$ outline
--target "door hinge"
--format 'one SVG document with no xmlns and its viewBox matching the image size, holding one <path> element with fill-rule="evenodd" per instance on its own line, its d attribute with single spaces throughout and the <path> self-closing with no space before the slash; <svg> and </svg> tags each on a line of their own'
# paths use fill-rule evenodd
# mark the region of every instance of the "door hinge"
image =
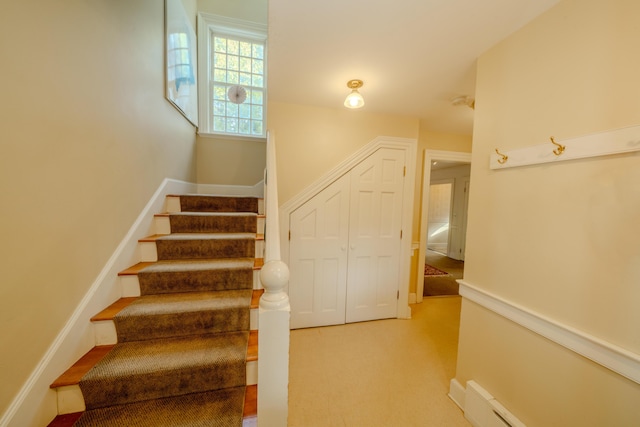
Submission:
<svg viewBox="0 0 640 427">
<path fill-rule="evenodd" d="M 404 166 L 403 169 L 403 176 L 406 176 L 406 166 Z"/>
<path fill-rule="evenodd" d="M 288 239 L 290 242 L 291 238 L 291 231 L 289 231 L 288 234 Z"/>
<path fill-rule="evenodd" d="M 402 239 L 403 235 L 403 230 L 401 230 L 400 233 L 400 239 Z"/>
<path fill-rule="evenodd" d="M 399 301 L 399 289 L 397 292 L 397 298 Z"/>
</svg>

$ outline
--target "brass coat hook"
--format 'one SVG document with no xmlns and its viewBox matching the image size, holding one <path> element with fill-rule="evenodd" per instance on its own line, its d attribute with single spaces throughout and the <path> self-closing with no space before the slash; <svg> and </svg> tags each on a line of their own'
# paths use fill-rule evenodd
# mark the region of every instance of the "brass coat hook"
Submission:
<svg viewBox="0 0 640 427">
<path fill-rule="evenodd" d="M 508 160 L 508 156 L 499 152 L 497 148 L 496 147 L 495 151 L 501 158 L 497 160 L 499 164 L 504 164 Z"/>
<path fill-rule="evenodd" d="M 553 150 L 553 153 L 557 156 L 561 155 L 564 151 L 566 147 L 556 142 L 555 141 L 553 136 L 550 137 L 551 142 L 558 148 Z"/>
</svg>

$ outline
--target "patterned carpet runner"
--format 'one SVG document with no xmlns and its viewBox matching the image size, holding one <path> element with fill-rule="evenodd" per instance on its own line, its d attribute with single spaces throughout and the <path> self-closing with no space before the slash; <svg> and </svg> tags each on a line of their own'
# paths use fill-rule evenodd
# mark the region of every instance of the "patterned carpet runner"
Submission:
<svg viewBox="0 0 640 427">
<path fill-rule="evenodd" d="M 241 426 L 246 382 L 246 357 L 249 333 L 249 316 L 252 291 L 258 204 L 255 198 L 236 198 L 205 196 L 181 196 L 182 213 L 169 215 L 172 234 L 156 239 L 159 261 L 142 270 L 138 276 L 142 296 L 114 316 L 119 343 L 93 368 L 82 378 L 80 385 L 87 409 L 75 426 Z"/>
</svg>

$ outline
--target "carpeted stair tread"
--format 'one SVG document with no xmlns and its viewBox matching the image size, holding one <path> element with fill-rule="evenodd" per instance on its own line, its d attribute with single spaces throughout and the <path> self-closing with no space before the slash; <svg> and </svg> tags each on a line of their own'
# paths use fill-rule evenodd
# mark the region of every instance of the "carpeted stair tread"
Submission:
<svg viewBox="0 0 640 427">
<path fill-rule="evenodd" d="M 199 291 L 235 289 L 251 289 L 253 285 L 253 273 L 256 263 L 255 258 L 225 258 L 227 259 L 177 260 L 162 260 L 144 267 L 137 272 L 142 295 L 165 293 Z"/>
<path fill-rule="evenodd" d="M 49 387 L 53 389 L 60 387 L 78 385 L 83 377 L 102 359 L 114 348 L 114 345 L 106 345 L 104 346 L 96 346 L 90 350 L 68 369 L 55 380 Z M 251 330 L 249 334 L 246 356 L 246 362 L 258 361 L 258 330 Z"/>
<path fill-rule="evenodd" d="M 220 212 L 258 212 L 258 198 L 252 197 L 229 197 L 219 196 L 197 195 L 182 195 L 180 198 L 181 211 Z"/>
<path fill-rule="evenodd" d="M 246 386 L 246 388 L 244 400 L 243 421 L 254 420 L 257 416 L 257 385 Z M 69 414 L 59 415 L 46 427 L 72 427 L 77 420 L 83 415 L 83 411 Z M 174 427 L 177 424 L 174 419 L 172 424 L 168 425 Z M 119 425 L 127 425 L 125 423 Z"/>
<path fill-rule="evenodd" d="M 128 405 L 120 405 L 86 411 L 74 426 L 81 427 L 97 426 L 106 427 L 119 427 L 123 426 L 136 427 L 173 427 L 177 426 L 192 427 L 235 427 L 242 426 L 244 401 L 245 397 L 245 386 L 225 389 L 132 403 Z"/>
<path fill-rule="evenodd" d="M 257 229 L 257 214 L 253 213 L 222 213 L 216 212 L 212 213 L 196 212 L 169 213 L 170 228 L 172 233 L 256 233 Z"/>
<path fill-rule="evenodd" d="M 140 297 L 117 313 L 114 318 L 119 342 L 123 342 L 212 333 L 249 330 L 249 311 L 253 292 L 249 289 L 220 291 L 178 293 L 155 295 L 149 295 Z"/>
<path fill-rule="evenodd" d="M 155 241 L 157 249 L 158 260 L 181 259 L 237 258 L 250 257 L 255 257 L 255 243 L 256 235 L 251 233 L 178 233 L 159 237 Z"/>
<path fill-rule="evenodd" d="M 80 380 L 80 385 L 88 410 L 107 406 L 233 387 L 245 386 L 246 382 L 246 361 L 249 332 L 232 332 L 228 333 L 131 342 L 118 344 Z"/>
</svg>

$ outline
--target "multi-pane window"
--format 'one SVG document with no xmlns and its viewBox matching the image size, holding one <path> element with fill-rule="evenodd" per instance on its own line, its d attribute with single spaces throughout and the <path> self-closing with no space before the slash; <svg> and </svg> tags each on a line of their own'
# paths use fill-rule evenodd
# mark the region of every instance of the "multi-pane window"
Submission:
<svg viewBox="0 0 640 427">
<path fill-rule="evenodd" d="M 264 42 L 230 36 L 213 32 L 211 36 L 212 63 L 211 72 L 210 125 L 212 132 L 217 133 L 261 137 L 265 137 L 265 95 L 266 85 L 265 46 Z"/>
</svg>

